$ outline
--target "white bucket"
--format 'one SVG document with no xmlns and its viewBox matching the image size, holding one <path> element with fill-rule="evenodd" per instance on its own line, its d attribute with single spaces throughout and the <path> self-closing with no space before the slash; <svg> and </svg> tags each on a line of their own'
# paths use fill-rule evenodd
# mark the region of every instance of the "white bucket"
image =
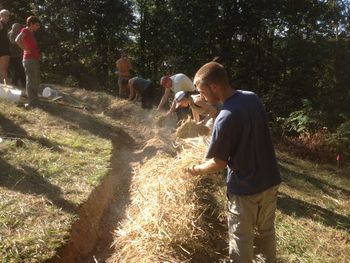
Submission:
<svg viewBox="0 0 350 263">
<path fill-rule="evenodd" d="M 20 98 L 22 91 L 17 89 L 12 89 L 5 85 L 0 84 L 0 98 L 13 102 L 17 102 L 21 99 Z"/>
<path fill-rule="evenodd" d="M 45 87 L 43 90 L 42 95 L 43 97 L 47 98 L 49 97 L 54 98 L 58 96 L 58 92 L 55 90 L 49 87 Z"/>
</svg>

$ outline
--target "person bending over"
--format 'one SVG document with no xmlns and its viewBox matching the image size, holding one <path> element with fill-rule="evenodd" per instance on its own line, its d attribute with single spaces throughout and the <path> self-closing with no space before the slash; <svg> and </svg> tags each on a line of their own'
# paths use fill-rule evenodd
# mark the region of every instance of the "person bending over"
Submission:
<svg viewBox="0 0 350 263">
<path fill-rule="evenodd" d="M 130 79 L 128 83 L 130 91 L 129 100 L 130 101 L 135 101 L 137 100 L 139 95 L 141 95 L 141 99 L 142 107 L 145 109 L 152 109 L 153 95 L 153 84 L 151 80 L 150 79 L 146 79 L 139 77 L 134 77 Z"/>
<path fill-rule="evenodd" d="M 215 118 L 220 110 L 220 104 L 212 105 L 207 102 L 204 97 L 199 94 L 192 94 L 189 92 L 180 91 L 175 94 L 176 108 L 185 108 L 189 107 L 191 109 L 193 118 L 197 124 L 204 124 L 209 127 L 211 127 Z"/>
</svg>

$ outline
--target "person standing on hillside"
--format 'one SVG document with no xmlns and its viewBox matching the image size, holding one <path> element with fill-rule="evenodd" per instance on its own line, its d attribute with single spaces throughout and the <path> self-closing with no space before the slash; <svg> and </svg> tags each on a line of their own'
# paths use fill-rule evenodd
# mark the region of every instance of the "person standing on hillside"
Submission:
<svg viewBox="0 0 350 263">
<path fill-rule="evenodd" d="M 7 24 L 9 20 L 10 16 L 10 12 L 6 9 L 2 9 L 0 12 L 0 83 L 8 81 L 8 68 L 10 57 L 10 51 L 8 35 L 8 28 Z"/>
<path fill-rule="evenodd" d="M 118 86 L 119 90 L 118 92 L 120 97 L 123 97 L 128 95 L 127 86 L 128 88 L 128 82 L 131 77 L 131 71 L 133 70 L 132 65 L 130 61 L 126 52 L 122 52 L 120 58 L 116 61 L 116 65 L 118 77 Z"/>
<path fill-rule="evenodd" d="M 223 102 L 223 106 L 215 121 L 211 141 L 206 154 L 207 160 L 200 164 L 189 167 L 184 170 L 193 175 L 208 174 L 228 168 L 227 179 L 228 213 L 229 251 L 230 262 L 253 262 L 254 257 L 263 257 L 266 262 L 276 262 L 276 245 L 274 224 L 278 189 L 281 179 L 269 129 L 265 109 L 257 95 L 249 91 L 235 90 L 230 86 L 227 73 L 221 64 L 214 62 L 209 62 L 201 67 L 196 73 L 194 82 L 200 94 L 204 96 L 209 103 Z"/>
<path fill-rule="evenodd" d="M 158 111 L 162 108 L 167 101 L 172 91 L 175 94 L 180 91 L 188 92 L 192 92 L 193 93 L 196 91 L 192 81 L 185 75 L 181 73 L 179 73 L 172 76 L 163 76 L 160 80 L 160 84 L 164 89 L 164 93 L 157 108 Z M 176 100 L 174 99 L 170 108 L 166 114 L 167 117 L 169 115 L 176 110 Z M 182 119 L 183 117 L 180 108 L 177 111 L 178 119 Z"/>
<path fill-rule="evenodd" d="M 15 41 L 23 50 L 23 66 L 25 71 L 26 79 L 26 90 L 29 102 L 29 103 L 24 106 L 28 108 L 32 107 L 36 107 L 38 103 L 38 90 L 40 82 L 40 62 L 39 64 L 40 57 L 40 53 L 34 33 L 40 28 L 41 24 L 40 20 L 35 16 L 29 16 L 26 21 L 26 27 L 21 30 Z"/>
<path fill-rule="evenodd" d="M 10 68 L 12 72 L 12 82 L 14 85 L 18 85 L 24 88 L 26 83 L 25 78 L 25 74 L 24 69 L 22 63 L 23 50 L 19 47 L 15 41 L 16 38 L 20 32 L 22 28 L 22 26 L 18 23 L 14 23 L 12 26 L 11 30 L 9 31 L 8 35 L 10 42 L 10 55 L 11 53 L 10 62 Z"/>
</svg>

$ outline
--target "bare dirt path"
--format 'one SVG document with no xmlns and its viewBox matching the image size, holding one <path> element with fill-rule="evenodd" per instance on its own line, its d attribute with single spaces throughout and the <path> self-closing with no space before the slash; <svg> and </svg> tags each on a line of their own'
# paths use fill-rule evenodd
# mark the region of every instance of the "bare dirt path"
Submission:
<svg viewBox="0 0 350 263">
<path fill-rule="evenodd" d="M 79 216 L 79 220 L 73 225 L 70 238 L 66 246 L 60 249 L 55 258 L 46 262 L 51 263 L 63 262 L 88 263 L 105 262 L 110 256 L 113 251 L 113 232 L 117 228 L 119 223 L 125 218 L 125 212 L 130 201 L 130 194 L 129 194 L 132 177 L 135 174 L 145 158 L 151 158 L 157 151 L 156 147 L 145 147 L 147 141 L 151 136 L 151 127 L 147 127 L 147 123 L 136 123 L 133 125 L 122 125 L 118 131 L 111 135 L 113 146 L 113 153 L 110 161 L 111 169 L 109 173 L 99 187 L 91 195 L 89 199 L 80 209 Z"/>
</svg>

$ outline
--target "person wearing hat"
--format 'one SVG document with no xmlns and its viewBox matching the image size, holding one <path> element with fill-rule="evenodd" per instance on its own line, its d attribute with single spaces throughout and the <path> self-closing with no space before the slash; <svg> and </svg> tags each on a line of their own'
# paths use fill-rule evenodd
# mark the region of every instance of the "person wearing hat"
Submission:
<svg viewBox="0 0 350 263">
<path fill-rule="evenodd" d="M 134 77 L 130 79 L 128 83 L 130 91 L 129 99 L 128 100 L 133 102 L 137 100 L 139 94 L 141 94 L 141 98 L 142 108 L 147 109 L 152 109 L 153 89 L 153 84 L 151 80 L 150 79 L 146 79 L 139 77 Z"/>
<path fill-rule="evenodd" d="M 219 101 L 223 103 L 222 109 L 215 120 L 211 141 L 207 149 L 206 160 L 199 164 L 190 166 L 185 169 L 190 175 L 200 175 L 218 172 L 227 168 L 227 176 L 226 180 L 228 202 L 227 209 L 229 240 L 229 262 L 253 262 L 257 257 L 264 258 L 265 262 L 276 262 L 275 214 L 277 206 L 277 195 L 279 186 L 281 182 L 281 178 L 269 129 L 269 125 L 265 109 L 259 97 L 251 91 L 237 90 L 230 85 L 228 75 L 225 69 L 220 63 L 210 62 L 201 67 L 195 75 L 194 82 L 199 92 L 210 103 L 215 103 Z"/>
<path fill-rule="evenodd" d="M 179 73 L 172 76 L 163 76 L 160 80 L 160 84 L 164 89 L 164 93 L 156 110 L 160 110 L 164 105 L 167 101 L 172 91 L 175 94 L 180 91 L 190 92 L 194 93 L 196 91 L 193 83 L 190 78 L 189 78 L 185 75 L 181 73 Z M 174 112 L 176 108 L 176 102 L 177 101 L 173 100 L 172 104 L 166 115 L 167 116 Z M 181 109 L 176 111 L 179 119 L 182 119 Z"/>
<path fill-rule="evenodd" d="M 219 111 L 219 107 L 217 107 L 206 102 L 204 98 L 199 94 L 193 94 L 192 96 L 190 92 L 188 92 L 180 91 L 175 94 L 176 105 L 176 109 L 182 107 L 180 108 L 185 108 L 189 107 L 191 109 L 193 118 L 197 124 L 204 124 L 207 126 L 211 127 L 212 124 Z"/>
</svg>

